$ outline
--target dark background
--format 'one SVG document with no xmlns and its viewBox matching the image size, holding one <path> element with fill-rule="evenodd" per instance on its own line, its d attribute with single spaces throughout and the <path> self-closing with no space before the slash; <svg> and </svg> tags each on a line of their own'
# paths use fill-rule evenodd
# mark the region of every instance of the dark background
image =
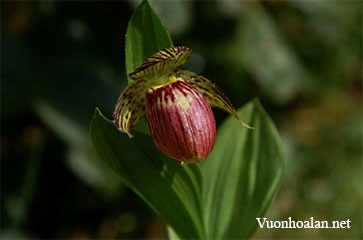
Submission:
<svg viewBox="0 0 363 240">
<path fill-rule="evenodd" d="M 65 238 L 80 239 L 103 238 L 166 238 L 165 224 L 137 196 L 123 186 L 116 177 L 97 161 L 97 156 L 90 142 L 88 130 L 94 108 L 98 105 L 109 118 L 119 94 L 126 85 L 124 54 L 125 35 L 129 19 L 138 1 L 109 2 L 1 1 L 1 233 L 3 238 Z M 150 1 L 171 35 L 175 45 L 185 45 L 195 52 L 185 68 L 202 74 L 218 84 L 230 98 L 237 109 L 255 96 L 259 98 L 279 130 L 282 137 L 286 159 L 285 174 L 277 197 L 267 214 L 270 220 L 284 220 L 290 217 L 296 220 L 308 220 L 311 216 L 316 220 L 351 220 L 352 229 L 260 229 L 254 238 L 362 238 L 362 71 L 362 1 L 284 1 L 269 2 L 247 1 Z M 215 116 L 218 124 L 228 115 L 215 109 Z"/>
</svg>

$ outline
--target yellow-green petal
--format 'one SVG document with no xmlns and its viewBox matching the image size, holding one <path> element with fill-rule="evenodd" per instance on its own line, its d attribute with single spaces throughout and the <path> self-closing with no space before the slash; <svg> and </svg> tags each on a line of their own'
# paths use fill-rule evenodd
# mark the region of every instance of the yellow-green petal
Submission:
<svg viewBox="0 0 363 240">
<path fill-rule="evenodd" d="M 167 48 L 158 52 L 154 54 L 149 58 L 139 67 L 133 72 L 129 74 L 129 77 L 134 80 L 143 79 L 152 80 L 157 79 L 161 77 L 170 75 L 170 74 L 179 70 L 184 66 L 186 62 L 189 58 L 192 52 L 192 50 L 186 47 L 182 46 L 173 47 Z"/>
<path fill-rule="evenodd" d="M 145 115 L 146 97 L 146 92 L 148 88 L 145 80 L 141 79 L 128 85 L 124 91 L 123 91 L 118 100 L 113 114 L 114 118 L 114 122 L 117 128 L 122 132 L 126 133 L 130 138 L 134 136 L 130 133 L 132 126 L 136 124 L 139 119 Z"/>
<path fill-rule="evenodd" d="M 221 109 L 227 112 L 239 120 L 244 127 L 254 129 L 248 125 L 242 120 L 241 120 L 232 104 L 228 98 L 223 92 L 216 84 L 204 77 L 189 71 L 183 70 L 179 71 L 177 75 L 193 84 L 197 89 L 205 98 L 212 107 L 216 107 Z"/>
</svg>

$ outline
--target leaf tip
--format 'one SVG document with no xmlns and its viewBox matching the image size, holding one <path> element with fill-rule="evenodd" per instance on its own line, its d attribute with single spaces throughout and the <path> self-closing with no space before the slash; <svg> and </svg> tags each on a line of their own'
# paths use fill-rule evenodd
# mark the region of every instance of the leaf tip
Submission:
<svg viewBox="0 0 363 240">
<path fill-rule="evenodd" d="M 254 130 L 255 128 L 256 127 L 252 127 L 245 123 L 243 120 L 239 119 L 239 120 L 243 127 Z"/>
<path fill-rule="evenodd" d="M 91 122 L 91 130 L 92 128 L 92 127 L 97 118 L 99 118 L 102 114 L 99 108 L 97 107 L 96 107 L 93 114 Z"/>
<path fill-rule="evenodd" d="M 95 113 L 100 114 L 100 110 L 99 107 L 95 107 L 94 114 L 97 114 Z"/>
</svg>

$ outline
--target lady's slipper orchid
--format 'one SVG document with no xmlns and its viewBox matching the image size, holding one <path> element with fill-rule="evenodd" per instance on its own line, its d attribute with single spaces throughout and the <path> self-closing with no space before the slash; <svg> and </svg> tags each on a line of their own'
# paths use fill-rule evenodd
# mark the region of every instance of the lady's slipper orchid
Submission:
<svg viewBox="0 0 363 240">
<path fill-rule="evenodd" d="M 218 86 L 207 79 L 191 72 L 182 69 L 192 52 L 189 48 L 180 46 L 165 49 L 154 54 L 149 58 L 138 68 L 128 76 L 133 80 L 122 93 L 119 98 L 114 113 L 114 123 L 118 129 L 132 137 L 131 128 L 142 117 L 146 114 L 147 119 L 152 136 L 156 145 L 162 151 L 168 156 L 184 163 L 199 162 L 205 159 L 213 148 L 215 141 L 216 130 L 214 118 L 210 106 L 214 107 L 218 107 L 226 111 L 238 119 L 246 128 L 251 128 L 240 119 L 231 103 Z"/>
</svg>

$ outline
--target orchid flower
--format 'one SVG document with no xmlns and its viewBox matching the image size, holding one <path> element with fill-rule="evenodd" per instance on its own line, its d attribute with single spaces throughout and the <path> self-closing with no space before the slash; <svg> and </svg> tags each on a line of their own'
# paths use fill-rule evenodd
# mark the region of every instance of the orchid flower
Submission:
<svg viewBox="0 0 363 240">
<path fill-rule="evenodd" d="M 244 127 L 252 128 L 241 120 L 231 102 L 217 85 L 206 78 L 189 71 L 182 69 L 193 51 L 187 47 L 179 46 L 164 49 L 154 54 L 128 76 L 133 80 L 120 95 L 113 114 L 116 127 L 131 138 L 131 128 L 146 114 L 147 121 L 154 141 L 158 148 L 168 156 L 184 163 L 200 162 L 206 158 L 214 146 L 216 134 L 216 126 L 211 107 L 217 107 L 227 112 L 239 120 Z"/>
</svg>

